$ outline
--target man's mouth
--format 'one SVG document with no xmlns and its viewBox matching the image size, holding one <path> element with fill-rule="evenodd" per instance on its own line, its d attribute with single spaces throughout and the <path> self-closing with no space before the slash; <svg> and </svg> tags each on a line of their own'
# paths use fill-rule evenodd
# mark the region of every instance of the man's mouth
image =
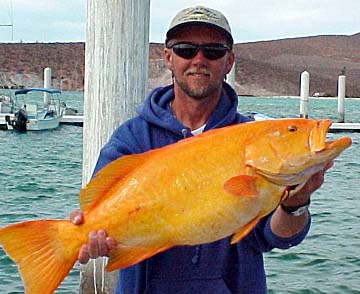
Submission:
<svg viewBox="0 0 360 294">
<path fill-rule="evenodd" d="M 210 77 L 211 75 L 211 73 L 207 70 L 190 70 L 186 72 L 186 75 L 191 76 L 201 76 Z"/>
</svg>

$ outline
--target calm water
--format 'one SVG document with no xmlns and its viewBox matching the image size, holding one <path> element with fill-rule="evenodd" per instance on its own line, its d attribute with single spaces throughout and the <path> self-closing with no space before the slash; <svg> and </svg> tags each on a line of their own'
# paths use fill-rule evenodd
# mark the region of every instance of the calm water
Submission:
<svg viewBox="0 0 360 294">
<path fill-rule="evenodd" d="M 329 138 L 350 135 L 354 145 L 337 159 L 334 167 L 327 173 L 325 185 L 314 195 L 311 207 L 313 223 L 309 236 L 301 245 L 286 251 L 276 250 L 266 254 L 265 259 L 268 279 L 269 293 L 293 294 L 324 293 L 360 293 L 360 231 L 359 227 L 360 215 L 360 191 L 358 180 L 360 173 L 360 134 L 354 133 L 329 134 Z M 67 218 L 70 211 L 77 208 L 77 194 L 81 185 L 82 143 L 82 128 L 71 126 L 62 126 L 55 130 L 37 133 L 18 134 L 14 132 L 0 132 L 0 198 L 0 227 L 23 220 L 50 218 Z M 297 99 L 287 98 L 268 98 L 240 97 L 240 107 L 241 111 L 256 110 L 275 117 L 298 117 L 299 103 Z M 23 293 L 22 283 L 18 275 L 17 269 L 0 248 L 0 293 Z M 314 118 L 328 118 L 337 119 L 337 100 L 311 99 L 309 105 L 309 117 Z M 55 293 L 78 293 L 79 271 L 76 266 Z M 350 122 L 359 122 L 360 100 L 346 100 L 346 120 Z M 65 92 L 67 104 L 82 110 L 82 93 L 72 92 Z"/>
</svg>

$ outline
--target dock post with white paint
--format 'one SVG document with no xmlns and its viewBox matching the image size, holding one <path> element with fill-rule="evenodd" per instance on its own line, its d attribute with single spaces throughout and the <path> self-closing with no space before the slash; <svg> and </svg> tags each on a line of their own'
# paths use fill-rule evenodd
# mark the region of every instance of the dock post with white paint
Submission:
<svg viewBox="0 0 360 294">
<path fill-rule="evenodd" d="M 108 140 L 115 128 L 135 113 L 135 108 L 145 99 L 148 75 L 149 35 L 150 0 L 140 1 L 127 0 L 117 1 L 87 0 L 87 17 L 85 63 L 84 109 L 83 138 L 83 166 L 82 185 L 86 185 L 90 179 L 101 148 Z M 117 271 L 104 273 L 102 257 L 81 267 L 80 293 L 112 293 L 117 277 Z"/>
<path fill-rule="evenodd" d="M 340 123 L 344 123 L 345 121 L 345 102 L 346 84 L 346 76 L 344 75 L 340 75 L 338 78 L 338 122 Z"/>
<path fill-rule="evenodd" d="M 300 117 L 303 118 L 308 118 L 308 111 L 309 91 L 309 73 L 306 71 L 304 71 L 301 75 L 300 95 Z"/>
<path fill-rule="evenodd" d="M 51 68 L 47 67 L 44 70 L 44 88 L 50 89 L 52 86 L 51 78 L 52 74 Z M 50 103 L 50 94 L 45 92 L 44 93 L 44 99 L 43 97 L 44 102 L 44 106 L 48 106 Z"/>
</svg>

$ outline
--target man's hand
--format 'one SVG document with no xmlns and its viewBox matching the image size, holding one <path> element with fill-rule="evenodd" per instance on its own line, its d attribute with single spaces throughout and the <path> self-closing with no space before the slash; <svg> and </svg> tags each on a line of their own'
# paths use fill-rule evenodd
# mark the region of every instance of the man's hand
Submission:
<svg viewBox="0 0 360 294">
<path fill-rule="evenodd" d="M 117 245 L 116 241 L 112 237 L 108 237 L 105 230 L 100 230 L 96 231 L 91 231 L 89 234 L 88 243 L 81 246 L 78 256 L 78 261 L 82 264 L 86 264 L 90 258 L 94 259 L 101 256 L 108 256 L 110 250 L 115 249 Z M 77 225 L 81 225 L 84 221 L 84 217 L 82 212 L 78 210 L 70 212 L 70 219 L 73 224 Z"/>
<path fill-rule="evenodd" d="M 308 213 L 303 214 L 299 216 L 295 217 L 292 216 L 287 213 L 279 206 L 276 210 L 272 216 L 271 221 L 271 229 L 274 234 L 282 238 L 289 238 L 297 234 L 303 230 L 308 220 Z M 324 175 L 327 170 L 333 166 L 333 162 L 330 162 L 325 165 L 324 169 L 313 175 L 307 182 L 296 194 L 292 195 L 290 190 L 290 196 L 282 202 L 285 206 L 290 207 L 295 207 L 299 206 L 304 205 L 308 202 L 313 192 L 320 188 L 324 181 Z"/>
<path fill-rule="evenodd" d="M 304 204 L 310 199 L 310 195 L 318 189 L 319 189 L 324 182 L 324 176 L 325 172 L 333 166 L 333 162 L 331 161 L 325 165 L 324 169 L 313 175 L 308 181 L 296 194 L 292 195 L 290 190 L 290 197 L 289 197 L 282 202 L 285 206 L 291 207 L 295 207 Z"/>
</svg>

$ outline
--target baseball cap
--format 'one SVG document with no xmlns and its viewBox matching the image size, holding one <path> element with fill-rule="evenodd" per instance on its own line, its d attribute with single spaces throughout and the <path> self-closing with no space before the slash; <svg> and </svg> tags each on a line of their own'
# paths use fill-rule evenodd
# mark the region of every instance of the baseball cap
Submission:
<svg viewBox="0 0 360 294">
<path fill-rule="evenodd" d="M 182 10 L 174 17 L 166 34 L 166 43 L 171 39 L 176 31 L 188 25 L 193 24 L 206 24 L 221 30 L 224 33 L 231 43 L 232 46 L 233 42 L 233 38 L 231 32 L 230 26 L 225 16 L 219 11 L 201 6 L 195 6 L 197 7 L 192 7 Z"/>
</svg>

